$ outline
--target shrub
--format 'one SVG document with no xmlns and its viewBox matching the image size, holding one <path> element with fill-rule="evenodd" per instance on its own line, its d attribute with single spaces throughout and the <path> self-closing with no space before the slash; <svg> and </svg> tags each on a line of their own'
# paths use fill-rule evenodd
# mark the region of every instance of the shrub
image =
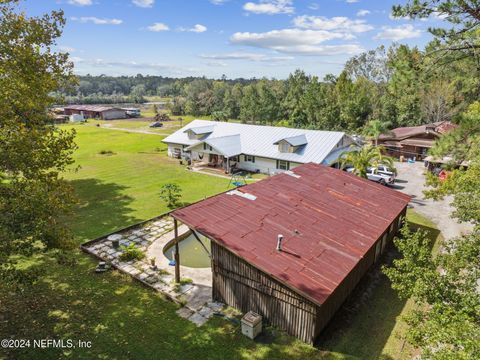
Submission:
<svg viewBox="0 0 480 360">
<path fill-rule="evenodd" d="M 181 188 L 177 185 L 172 183 L 168 183 L 168 184 L 163 185 L 160 190 L 160 196 L 162 200 L 164 200 L 169 208 L 173 208 L 177 206 L 181 197 Z"/>
<path fill-rule="evenodd" d="M 144 258 L 145 254 L 141 249 L 137 248 L 134 244 L 131 244 L 127 246 L 122 246 L 120 247 L 123 252 L 119 257 L 122 261 L 140 260 Z"/>
<path fill-rule="evenodd" d="M 61 265 L 73 267 L 73 266 L 77 265 L 77 261 L 76 254 L 70 251 L 60 251 L 55 255 L 56 257 L 57 263 Z"/>
<path fill-rule="evenodd" d="M 116 153 L 110 150 L 101 150 L 99 153 L 99 154 L 104 155 L 113 155 Z"/>
</svg>

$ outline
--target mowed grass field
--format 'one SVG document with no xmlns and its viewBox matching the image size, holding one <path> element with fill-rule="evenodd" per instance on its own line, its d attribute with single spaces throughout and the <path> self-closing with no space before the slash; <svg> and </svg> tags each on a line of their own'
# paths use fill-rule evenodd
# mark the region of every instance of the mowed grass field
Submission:
<svg viewBox="0 0 480 360">
<path fill-rule="evenodd" d="M 159 196 L 160 187 L 167 183 L 177 183 L 182 189 L 182 202 L 189 203 L 226 190 L 230 180 L 217 177 L 189 172 L 178 161 L 167 156 L 167 146 L 161 142 L 162 136 L 101 129 L 91 125 L 78 125 L 74 127 L 78 133 L 77 140 L 78 150 L 75 156 L 76 164 L 80 167 L 78 171 L 67 173 L 66 177 L 74 186 L 81 201 L 72 223 L 73 229 L 80 242 L 96 237 L 122 227 L 156 216 L 169 210 Z M 102 154 L 102 152 L 112 152 L 112 154 Z"/>
<path fill-rule="evenodd" d="M 200 328 L 175 314 L 178 307 L 158 294 L 126 276 L 114 271 L 99 275 L 94 273 L 96 260 L 78 251 L 76 266 L 60 265 L 51 254 L 36 258 L 36 262 L 47 265 L 40 279 L 33 287 L 14 293 L 0 287 L 0 338 L 31 339 L 65 339 L 91 341 L 91 348 L 61 349 L 57 348 L 43 349 L 25 348 L 7 352 L 0 348 L 0 359 L 226 359 L 390 359 L 411 358 L 412 351 L 404 342 L 406 327 L 400 317 L 411 304 L 399 300 L 378 268 L 372 270 L 326 330 L 316 347 L 308 346 L 269 327 L 255 342 L 241 335 L 239 324 L 216 317 Z M 89 125 L 78 125 L 76 162 L 81 168 L 76 172 L 66 174 L 79 195 L 80 203 L 69 221 L 77 238 L 78 244 L 142 220 L 153 217 L 168 210 L 158 196 L 159 187 L 166 182 L 175 182 L 183 188 L 182 201 L 188 203 L 227 189 L 228 179 L 188 172 L 174 160 L 168 158 L 160 136 L 104 129 Z M 429 221 L 410 211 L 408 215 L 411 225 L 429 229 L 433 238 L 441 237 Z M 101 155 L 102 150 L 112 151 L 113 155 Z M 392 250 L 388 257 L 396 255 Z"/>
</svg>

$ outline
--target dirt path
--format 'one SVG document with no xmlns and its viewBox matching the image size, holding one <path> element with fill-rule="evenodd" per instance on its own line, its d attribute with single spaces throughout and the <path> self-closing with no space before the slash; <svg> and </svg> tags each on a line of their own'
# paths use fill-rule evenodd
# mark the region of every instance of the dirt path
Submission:
<svg viewBox="0 0 480 360">
<path fill-rule="evenodd" d="M 131 128 L 122 128 L 109 126 L 103 125 L 98 128 L 110 130 L 114 130 L 128 132 L 135 133 L 148 134 L 162 136 L 167 136 L 171 134 L 172 133 L 163 133 L 146 130 Z"/>
<path fill-rule="evenodd" d="M 412 196 L 411 204 L 415 211 L 428 218 L 437 225 L 438 228 L 442 233 L 445 239 L 449 239 L 461 235 L 462 233 L 469 232 L 472 228 L 471 224 L 459 223 L 451 216 L 453 209 L 450 205 L 452 201 L 452 197 L 447 197 L 443 200 L 435 201 L 428 199 L 424 199 L 423 190 L 425 190 L 424 184 L 425 180 L 424 173 L 425 169 L 422 163 L 418 162 L 413 164 L 403 163 L 395 163 L 399 174 L 395 188 L 400 191 Z"/>
</svg>

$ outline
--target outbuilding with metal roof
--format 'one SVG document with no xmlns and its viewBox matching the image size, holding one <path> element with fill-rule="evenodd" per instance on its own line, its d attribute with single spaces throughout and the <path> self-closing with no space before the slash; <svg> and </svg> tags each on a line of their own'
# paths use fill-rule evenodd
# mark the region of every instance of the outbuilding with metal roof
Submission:
<svg viewBox="0 0 480 360">
<path fill-rule="evenodd" d="M 120 108 L 103 105 L 69 105 L 64 107 L 64 111 L 65 115 L 82 115 L 85 119 L 88 118 L 107 120 L 119 119 L 123 119 L 127 117 L 125 110 Z"/>
<path fill-rule="evenodd" d="M 346 172 L 322 165 L 310 163 L 267 179 L 220 194 L 172 212 L 176 228 L 180 222 L 186 225 L 197 235 L 210 239 L 211 246 L 213 298 L 245 312 L 253 311 L 261 315 L 267 322 L 308 343 L 313 343 L 322 330 L 371 266 L 379 260 L 387 245 L 392 240 L 402 223 L 410 198 L 409 196 Z"/>
</svg>

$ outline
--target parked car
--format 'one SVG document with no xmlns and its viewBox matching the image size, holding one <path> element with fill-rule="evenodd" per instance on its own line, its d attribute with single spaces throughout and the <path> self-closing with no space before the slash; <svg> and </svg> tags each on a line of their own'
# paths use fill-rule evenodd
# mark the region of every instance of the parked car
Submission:
<svg viewBox="0 0 480 360">
<path fill-rule="evenodd" d="M 149 125 L 151 126 L 148 127 L 153 128 L 158 128 L 163 127 L 163 124 L 162 123 L 157 121 L 158 122 L 155 122 Z"/>
<path fill-rule="evenodd" d="M 368 168 L 367 171 L 367 178 L 372 181 L 379 183 L 383 185 L 390 185 L 394 184 L 395 180 L 395 177 L 391 175 L 384 174 L 379 171 L 375 168 Z M 352 173 L 353 173 L 355 169 L 354 167 L 348 167 L 343 170 Z"/>
<path fill-rule="evenodd" d="M 369 168 L 367 171 L 367 176 L 369 180 L 374 181 L 383 185 L 393 185 L 395 181 L 395 177 L 392 175 L 388 175 L 383 173 L 379 171 L 375 168 Z"/>
<path fill-rule="evenodd" d="M 394 178 L 396 178 L 397 174 L 396 169 L 392 169 L 385 165 L 381 164 L 376 167 L 378 173 L 390 176 Z"/>
</svg>

